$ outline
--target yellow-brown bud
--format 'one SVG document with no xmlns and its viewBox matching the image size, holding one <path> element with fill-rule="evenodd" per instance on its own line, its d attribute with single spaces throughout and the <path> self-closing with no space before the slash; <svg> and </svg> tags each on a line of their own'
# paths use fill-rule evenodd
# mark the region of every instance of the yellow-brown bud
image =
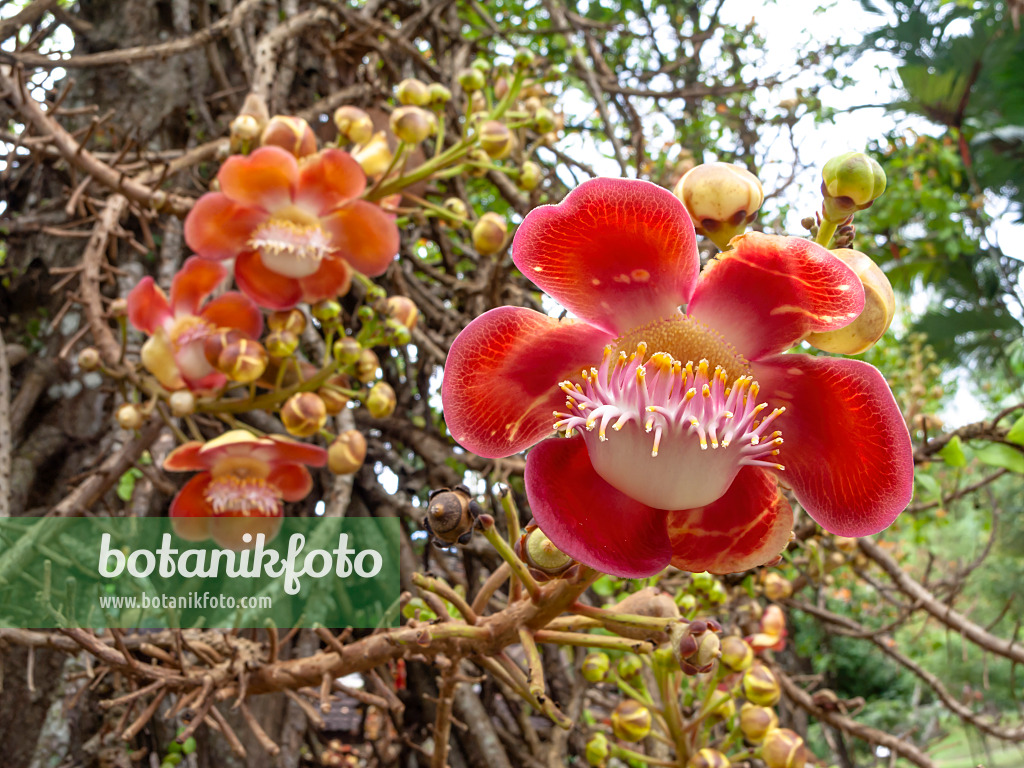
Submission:
<svg viewBox="0 0 1024 768">
<path fill-rule="evenodd" d="M 525 161 L 520 168 L 520 172 L 517 183 L 520 188 L 526 191 L 532 191 L 539 185 L 542 179 L 542 169 L 538 164 L 532 161 Z"/>
<path fill-rule="evenodd" d="M 831 252 L 854 270 L 864 289 L 865 299 L 864 308 L 858 317 L 845 327 L 831 331 L 809 334 L 806 339 L 812 346 L 827 352 L 849 355 L 860 354 L 875 344 L 889 328 L 895 313 L 895 295 L 888 278 L 878 265 L 868 256 L 855 250 L 843 248 Z"/>
<path fill-rule="evenodd" d="M 537 132 L 541 134 L 546 134 L 551 132 L 555 129 L 557 122 L 556 117 L 552 110 L 545 107 L 540 107 L 535 112 L 533 116 L 534 120 L 534 127 Z"/>
<path fill-rule="evenodd" d="M 430 493 L 424 524 L 435 538 L 435 543 L 440 542 L 447 545 L 465 544 L 470 541 L 480 511 L 479 507 L 465 487 L 460 485 L 452 489 L 444 488 L 434 490 Z"/>
<path fill-rule="evenodd" d="M 717 694 L 716 699 L 717 703 L 711 708 L 710 713 L 714 716 L 723 720 L 730 720 L 736 713 L 735 701 L 731 696 L 723 697 Z"/>
<path fill-rule="evenodd" d="M 803 739 L 791 729 L 777 728 L 772 730 L 765 736 L 761 752 L 761 756 L 767 768 L 804 768 L 806 761 L 806 752 Z"/>
<path fill-rule="evenodd" d="M 500 159 L 508 156 L 513 149 L 515 140 L 513 134 L 505 124 L 499 121 L 492 120 L 486 122 L 480 127 L 479 134 L 480 147 L 485 151 L 490 158 Z"/>
<path fill-rule="evenodd" d="M 777 703 L 781 696 L 781 690 L 778 680 L 772 671 L 761 662 L 757 662 L 744 672 L 742 680 L 743 695 L 752 703 L 764 707 L 770 707 Z"/>
<path fill-rule="evenodd" d="M 687 172 L 676 185 L 673 192 L 684 204 L 698 233 L 707 235 L 720 250 L 725 250 L 733 237 L 742 233 L 754 218 L 764 199 L 763 189 L 758 179 L 745 169 L 733 164 L 716 162 L 696 166 Z"/>
<path fill-rule="evenodd" d="M 878 162 L 863 152 L 847 152 L 831 159 L 824 165 L 822 173 L 823 214 L 826 219 L 834 223 L 843 221 L 857 211 L 867 208 L 883 193 L 886 186 L 886 175 Z"/>
<path fill-rule="evenodd" d="M 535 528 L 526 534 L 524 557 L 525 562 L 532 567 L 550 576 L 554 576 L 562 573 L 573 564 L 573 559 L 557 548 L 539 528 Z"/>
<path fill-rule="evenodd" d="M 117 318 L 126 317 L 128 308 L 126 299 L 122 297 L 115 298 L 117 299 L 112 300 L 108 308 L 108 315 L 112 318 Z"/>
<path fill-rule="evenodd" d="M 226 345 L 218 356 L 216 368 L 225 374 L 234 381 L 245 384 L 259 379 L 266 369 L 269 361 L 269 355 L 260 343 L 243 337 Z"/>
<path fill-rule="evenodd" d="M 750 667 L 754 659 L 753 651 L 749 644 L 739 636 L 727 636 L 721 640 L 721 662 L 730 669 L 737 672 L 744 671 Z"/>
<path fill-rule="evenodd" d="M 292 115 L 274 115 L 267 124 L 263 131 L 261 138 L 261 145 L 266 146 L 271 145 L 281 147 L 299 158 L 315 153 L 317 149 L 317 140 L 309 124 L 302 118 Z"/>
<path fill-rule="evenodd" d="M 710 671 L 716 658 L 720 655 L 721 642 L 717 633 L 722 629 L 716 620 L 695 620 L 685 624 L 679 624 L 672 627 L 671 632 L 674 653 L 682 671 L 689 676 Z"/>
<path fill-rule="evenodd" d="M 229 345 L 247 337 L 239 331 L 232 329 L 222 328 L 205 336 L 203 340 L 203 347 L 204 355 L 210 365 L 219 370 L 219 359 L 221 354 Z"/>
<path fill-rule="evenodd" d="M 766 597 L 770 600 L 776 601 L 788 598 L 792 595 L 793 590 L 792 583 L 780 574 L 773 571 L 767 571 L 763 578 L 763 590 Z"/>
<path fill-rule="evenodd" d="M 610 660 L 607 654 L 600 652 L 591 652 L 584 659 L 581 672 L 583 676 L 588 682 L 595 683 L 602 682 L 606 677 L 610 667 Z"/>
<path fill-rule="evenodd" d="M 703 748 L 691 757 L 687 764 L 687 768 L 730 768 L 731 764 L 728 758 L 724 754 L 717 750 L 712 748 Z"/>
<path fill-rule="evenodd" d="M 457 81 L 464 91 L 471 93 L 478 91 L 483 88 L 486 83 L 486 77 L 484 73 L 475 67 L 469 67 L 459 71 L 456 77 Z"/>
<path fill-rule="evenodd" d="M 88 372 L 96 370 L 99 368 L 102 361 L 99 351 L 93 347 L 87 347 L 80 351 L 77 360 L 79 368 L 83 371 Z"/>
<path fill-rule="evenodd" d="M 778 727 L 778 718 L 774 710 L 768 707 L 745 703 L 740 710 L 740 728 L 745 738 L 752 743 L 760 743 L 770 731 Z"/>
<path fill-rule="evenodd" d="M 293 332 L 286 330 L 275 330 L 266 336 L 264 343 L 267 351 L 270 356 L 278 359 L 287 357 L 292 355 L 298 347 L 299 343 L 299 337 Z"/>
<path fill-rule="evenodd" d="M 334 299 L 326 299 L 314 304 L 311 308 L 311 312 L 314 318 L 323 323 L 329 322 L 338 318 L 341 314 L 342 309 L 340 303 Z"/>
<path fill-rule="evenodd" d="M 193 414 L 195 410 L 195 398 L 193 394 L 186 390 L 180 390 L 171 394 L 168 401 L 172 415 L 178 418 Z"/>
<path fill-rule="evenodd" d="M 417 106 L 405 106 L 394 109 L 390 117 L 390 126 L 393 134 L 401 141 L 412 144 L 418 143 L 433 135 L 437 128 L 437 121 L 433 114 Z"/>
<path fill-rule="evenodd" d="M 349 336 L 345 336 L 334 342 L 333 349 L 333 356 L 340 364 L 347 365 L 355 364 L 361 357 L 363 349 L 357 340 Z"/>
<path fill-rule="evenodd" d="M 650 733 L 652 722 L 652 716 L 650 710 L 639 702 L 631 699 L 621 701 L 611 714 L 611 726 L 616 737 L 628 742 L 638 742 L 642 740 Z"/>
<path fill-rule="evenodd" d="M 374 127 L 371 117 L 364 111 L 354 106 L 346 105 L 335 110 L 333 120 L 340 134 L 352 144 L 364 144 L 370 140 L 374 133 Z"/>
<path fill-rule="evenodd" d="M 399 83 L 396 89 L 396 97 L 402 105 L 424 106 L 430 102 L 431 96 L 429 86 L 418 79 L 412 78 L 407 78 Z"/>
<path fill-rule="evenodd" d="M 618 676 L 623 679 L 628 680 L 639 675 L 643 668 L 643 663 L 641 659 L 638 655 L 631 653 L 625 653 L 618 663 L 616 669 Z"/>
<path fill-rule="evenodd" d="M 393 156 L 384 131 L 378 131 L 366 142 L 355 148 L 351 156 L 358 162 L 367 176 L 376 176 L 384 173 L 391 164 Z"/>
<path fill-rule="evenodd" d="M 229 138 L 230 146 L 235 152 L 248 151 L 259 138 L 261 134 L 261 125 L 252 115 L 240 114 L 231 121 L 229 128 Z"/>
<path fill-rule="evenodd" d="M 326 408 L 329 415 L 336 415 L 342 411 L 350 400 L 349 396 L 339 389 L 349 389 L 349 384 L 348 377 L 343 375 L 336 375 L 327 380 L 317 393 L 324 402 Z"/>
<path fill-rule="evenodd" d="M 397 295 L 388 298 L 386 302 L 386 311 L 389 317 L 397 321 L 406 328 L 410 330 L 415 327 L 418 317 L 418 309 L 415 303 L 409 297 Z"/>
<path fill-rule="evenodd" d="M 289 398 L 281 408 L 280 417 L 283 424 L 289 433 L 297 437 L 307 437 L 317 434 L 326 422 L 327 414 L 325 404 L 317 394 L 310 392 L 304 392 L 296 394 Z"/>
<path fill-rule="evenodd" d="M 351 474 L 357 471 L 365 461 L 367 446 L 365 438 L 360 431 L 352 429 L 339 434 L 332 442 L 328 448 L 328 468 L 333 474 L 344 475 Z"/>
<path fill-rule="evenodd" d="M 141 428 L 144 423 L 145 419 L 142 412 L 139 407 L 134 404 L 126 403 L 119 407 L 116 413 L 116 418 L 120 427 L 126 430 L 136 430 Z"/>
<path fill-rule="evenodd" d="M 430 103 L 432 106 L 436 106 L 445 104 L 452 99 L 452 92 L 445 86 L 439 83 L 432 83 L 429 85 Z"/>
<path fill-rule="evenodd" d="M 833 542 L 836 548 L 840 551 L 848 554 L 856 551 L 858 547 L 857 542 L 857 538 L 851 537 L 833 536 Z"/>
<path fill-rule="evenodd" d="M 472 240 L 474 248 L 482 255 L 490 255 L 500 251 L 504 244 L 507 236 L 507 225 L 503 217 L 493 212 L 485 212 L 474 226 L 472 232 Z"/>
<path fill-rule="evenodd" d="M 379 381 L 371 388 L 365 402 L 365 404 L 371 416 L 375 418 L 385 418 L 393 414 L 396 407 L 397 401 L 396 394 L 391 386 L 387 382 Z"/>
<path fill-rule="evenodd" d="M 466 204 L 461 199 L 453 197 L 445 199 L 443 206 L 448 212 L 463 220 L 467 219 L 468 211 Z"/>
<path fill-rule="evenodd" d="M 603 733 L 597 732 L 586 742 L 585 755 L 588 765 L 597 768 L 603 768 L 610 754 L 610 747 L 606 736 Z"/>
<path fill-rule="evenodd" d="M 301 335 L 306 326 L 306 316 L 301 310 L 294 308 L 295 309 L 276 311 L 270 314 L 267 319 L 267 326 L 272 331 L 286 330 L 296 335 Z"/>
<path fill-rule="evenodd" d="M 356 371 L 356 377 L 361 383 L 366 384 L 375 379 L 377 375 L 377 371 L 380 366 L 379 360 L 377 356 L 372 350 L 363 349 L 355 365 Z"/>
</svg>

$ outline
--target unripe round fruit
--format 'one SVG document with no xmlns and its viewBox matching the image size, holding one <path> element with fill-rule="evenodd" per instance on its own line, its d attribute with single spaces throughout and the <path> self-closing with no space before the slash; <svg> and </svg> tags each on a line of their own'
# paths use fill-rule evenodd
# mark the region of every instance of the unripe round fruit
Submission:
<svg viewBox="0 0 1024 768">
<path fill-rule="evenodd" d="M 621 701 L 611 714 L 611 724 L 613 732 L 617 738 L 633 743 L 641 741 L 650 733 L 652 722 L 651 712 L 639 702 L 631 699 Z"/>
<path fill-rule="evenodd" d="M 344 365 L 349 365 L 354 364 L 359 360 L 363 350 L 359 342 L 349 336 L 345 336 L 334 342 L 333 349 L 333 357 L 340 363 Z"/>
<path fill-rule="evenodd" d="M 396 97 L 400 103 L 404 105 L 423 106 L 429 103 L 431 97 L 429 88 L 426 84 L 419 80 L 414 78 L 407 78 L 399 83 L 396 89 Z"/>
<path fill-rule="evenodd" d="M 777 728 L 772 730 L 765 736 L 761 756 L 768 768 L 804 768 L 806 761 L 806 754 L 803 739 L 791 729 Z"/>
<path fill-rule="evenodd" d="M 356 369 L 356 377 L 361 383 L 366 384 L 375 379 L 377 375 L 377 371 L 380 366 L 379 360 L 377 356 L 372 350 L 363 349 L 355 365 Z"/>
<path fill-rule="evenodd" d="M 296 394 L 289 398 L 281 408 L 280 417 L 283 424 L 288 432 L 297 437 L 307 437 L 317 434 L 326 422 L 327 414 L 325 405 L 319 396 L 311 392 L 304 392 Z"/>
<path fill-rule="evenodd" d="M 472 241 L 475 249 L 482 255 L 491 255 L 502 249 L 507 236 L 507 225 L 503 217 L 493 212 L 488 212 L 483 214 L 473 227 L 472 234 Z"/>
<path fill-rule="evenodd" d="M 317 140 L 309 124 L 301 118 L 293 115 L 274 115 L 267 124 L 262 133 L 261 142 L 263 146 L 279 146 L 299 158 L 315 153 L 317 149 Z"/>
<path fill-rule="evenodd" d="M 764 199 L 763 189 L 758 179 L 746 169 L 730 163 L 717 162 L 695 166 L 680 179 L 673 190 L 673 194 L 682 201 L 688 212 L 698 233 L 707 235 L 721 250 L 725 249 L 732 238 L 745 230 L 747 224 L 753 220 Z"/>
<path fill-rule="evenodd" d="M 276 311 L 270 314 L 267 319 L 267 326 L 272 331 L 287 330 L 294 334 L 299 335 L 303 332 L 306 326 L 306 315 L 300 310 L 295 308 L 293 309 Z"/>
<path fill-rule="evenodd" d="M 345 105 L 335 110 L 333 120 L 341 135 L 350 142 L 356 144 L 364 144 L 370 140 L 374 132 L 373 122 L 369 115 L 363 110 L 353 106 Z"/>
<path fill-rule="evenodd" d="M 333 474 L 344 475 L 351 474 L 357 471 L 365 461 L 367 446 L 365 438 L 360 431 L 352 429 L 338 435 L 328 448 L 328 468 Z"/>
<path fill-rule="evenodd" d="M 385 418 L 393 414 L 396 407 L 397 401 L 396 395 L 392 387 L 386 382 L 382 381 L 378 381 L 371 389 L 365 401 L 365 404 L 371 416 L 375 418 Z"/>
<path fill-rule="evenodd" d="M 745 697 L 753 704 L 766 707 L 772 706 L 778 702 L 781 696 L 781 688 L 775 675 L 768 667 L 758 662 L 746 670 L 742 679 L 742 686 Z"/>
<path fill-rule="evenodd" d="M 858 317 L 845 327 L 831 331 L 809 334 L 806 338 L 809 344 L 824 351 L 840 354 L 855 355 L 865 351 L 875 344 L 889 328 L 895 313 L 895 295 L 888 278 L 878 265 L 868 256 L 852 249 L 843 248 L 831 251 L 855 272 L 863 287 L 865 296 L 864 308 Z"/>
<path fill-rule="evenodd" d="M 99 351 L 93 347 L 88 347 L 80 351 L 77 359 L 79 367 L 82 371 L 88 372 L 96 370 L 100 367 L 101 359 Z"/>
<path fill-rule="evenodd" d="M 703 748 L 691 757 L 687 764 L 687 768 L 730 768 L 731 764 L 727 757 L 719 751 L 712 748 Z"/>
<path fill-rule="evenodd" d="M 171 394 L 168 401 L 173 416 L 180 418 L 194 413 L 195 409 L 195 398 L 193 394 L 186 390 L 180 390 Z"/>
<path fill-rule="evenodd" d="M 582 675 L 588 682 L 595 683 L 601 682 L 606 678 L 610 665 L 610 660 L 607 654 L 600 652 L 591 652 L 585 658 L 582 665 Z"/>
<path fill-rule="evenodd" d="M 127 403 L 120 406 L 116 413 L 116 418 L 121 428 L 128 430 L 136 430 L 141 428 L 145 420 L 141 411 L 135 404 Z"/>
<path fill-rule="evenodd" d="M 411 144 L 416 144 L 425 140 L 436 132 L 437 122 L 433 114 L 417 106 L 404 106 L 396 109 L 390 114 L 390 127 L 395 136 L 402 141 Z"/>
</svg>

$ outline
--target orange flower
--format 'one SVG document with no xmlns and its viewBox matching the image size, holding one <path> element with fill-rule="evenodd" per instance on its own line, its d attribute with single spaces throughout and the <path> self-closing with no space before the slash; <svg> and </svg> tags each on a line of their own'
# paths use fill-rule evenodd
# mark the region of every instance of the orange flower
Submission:
<svg viewBox="0 0 1024 768">
<path fill-rule="evenodd" d="M 206 194 L 199 199 L 185 221 L 185 239 L 198 255 L 213 260 L 236 258 L 235 277 L 241 290 L 264 308 L 287 309 L 302 301 L 312 303 L 345 294 L 350 286 L 352 268 L 371 276 L 382 275 L 398 250 L 399 236 L 393 218 L 376 205 L 356 198 L 365 190 L 366 178 L 358 163 L 343 150 L 329 149 L 298 159 L 278 146 L 264 146 L 248 156 L 233 156 L 224 163 L 217 176 L 221 191 Z"/>
</svg>

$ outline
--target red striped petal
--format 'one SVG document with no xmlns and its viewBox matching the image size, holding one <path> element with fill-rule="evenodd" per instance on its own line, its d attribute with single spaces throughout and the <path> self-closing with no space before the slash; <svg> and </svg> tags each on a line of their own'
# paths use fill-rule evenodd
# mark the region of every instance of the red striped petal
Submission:
<svg viewBox="0 0 1024 768">
<path fill-rule="evenodd" d="M 127 297 L 127 311 L 129 322 L 138 329 L 148 334 L 152 334 L 168 320 L 173 316 L 165 294 L 155 283 L 152 277 L 146 276 L 130 291 Z"/>
<path fill-rule="evenodd" d="M 204 298 L 211 294 L 227 275 L 227 271 L 220 263 L 194 256 L 187 259 L 172 281 L 170 303 L 176 315 L 184 314 L 195 315 Z"/>
<path fill-rule="evenodd" d="M 522 273 L 578 317 L 615 335 L 674 313 L 679 305 L 688 302 L 697 280 L 700 263 L 693 226 L 682 203 L 667 191 L 651 183 L 635 180 L 599 178 L 582 183 L 558 205 L 537 207 L 527 215 L 515 235 L 512 248 L 513 260 Z"/>
<path fill-rule="evenodd" d="M 238 204 L 220 192 L 206 194 L 199 198 L 185 219 L 184 234 L 186 242 L 193 251 L 204 258 L 218 260 L 233 258 L 246 249 L 253 232 L 257 226 L 268 218 L 268 214 L 257 208 Z"/>
<path fill-rule="evenodd" d="M 302 300 L 302 289 L 298 280 L 282 275 L 267 268 L 258 253 L 251 251 L 245 251 L 237 257 L 235 268 L 235 280 L 241 290 L 260 306 L 274 310 L 290 309 Z"/>
<path fill-rule="evenodd" d="M 233 155 L 224 162 L 217 176 L 221 192 L 235 202 L 243 206 L 256 207 L 268 212 L 290 205 L 294 199 L 299 179 L 299 170 L 296 158 L 289 152 L 277 146 L 266 146 L 258 149 L 248 156 Z"/>
<path fill-rule="evenodd" d="M 251 339 L 258 339 L 262 332 L 263 323 L 262 314 L 259 309 L 249 297 L 239 292 L 229 291 L 214 299 L 205 306 L 199 316 L 218 328 L 233 328 L 240 331 Z"/>
<path fill-rule="evenodd" d="M 763 565 L 775 559 L 786 547 L 792 530 L 793 514 L 789 504 L 779 491 L 776 478 L 769 470 L 744 466 L 739 472 L 730 487 L 720 499 L 701 508 L 668 512 L 667 528 L 672 547 L 672 565 L 683 570 L 697 572 L 707 571 L 718 574 L 739 572 Z"/>
<path fill-rule="evenodd" d="M 321 219 L 322 226 L 330 233 L 333 245 L 337 250 L 338 255 L 344 258 L 354 269 L 368 276 L 382 275 L 398 252 L 400 241 L 398 230 L 393 218 L 378 206 L 362 200 L 353 200 L 345 206 L 334 211 Z"/>
</svg>

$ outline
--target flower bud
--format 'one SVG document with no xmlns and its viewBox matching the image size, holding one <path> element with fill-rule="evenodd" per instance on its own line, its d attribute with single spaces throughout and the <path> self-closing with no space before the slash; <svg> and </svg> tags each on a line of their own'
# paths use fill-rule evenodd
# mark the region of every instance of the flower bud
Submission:
<svg viewBox="0 0 1024 768">
<path fill-rule="evenodd" d="M 689 676 L 710 671 L 716 658 L 720 655 L 721 641 L 716 633 L 721 629 L 716 621 L 693 620 L 687 624 L 677 625 L 671 629 L 671 633 L 677 660 L 683 672 Z"/>
<path fill-rule="evenodd" d="M 430 90 L 428 86 L 420 80 L 413 78 L 407 78 L 399 83 L 396 89 L 396 97 L 401 104 L 406 105 L 411 105 L 419 107 L 424 106 L 430 102 Z"/>
<path fill-rule="evenodd" d="M 712 748 L 703 748 L 693 755 L 687 763 L 687 768 L 730 768 L 731 764 L 728 758 L 724 754 L 717 750 Z"/>
<path fill-rule="evenodd" d="M 742 680 L 742 686 L 745 697 L 752 703 L 761 706 L 772 706 L 778 702 L 781 696 L 781 691 L 779 683 L 773 672 L 762 663 L 757 662 L 744 672 Z"/>
<path fill-rule="evenodd" d="M 858 546 L 856 537 L 850 537 L 834 536 L 833 539 L 834 546 L 840 551 L 848 554 L 857 551 Z"/>
<path fill-rule="evenodd" d="M 721 662 L 730 669 L 737 672 L 743 671 L 750 667 L 754 660 L 753 650 L 747 642 L 740 637 L 732 635 L 721 640 Z"/>
<path fill-rule="evenodd" d="M 524 68 L 532 66 L 535 60 L 535 56 L 533 52 L 526 48 L 520 47 L 516 52 L 514 56 L 514 63 L 517 67 Z"/>
<path fill-rule="evenodd" d="M 443 206 L 448 212 L 461 219 L 464 220 L 468 217 L 468 210 L 466 205 L 460 198 L 450 197 L 444 201 Z"/>
<path fill-rule="evenodd" d="M 503 99 L 509 90 L 509 86 L 508 79 L 504 76 L 499 76 L 494 85 L 494 97 L 499 100 Z"/>
<path fill-rule="evenodd" d="M 204 355 L 211 366 L 218 369 L 218 362 L 221 354 L 229 345 L 247 337 L 238 330 L 222 328 L 205 336 L 203 340 L 203 347 Z"/>
<path fill-rule="evenodd" d="M 525 547 L 523 547 L 523 559 L 531 568 L 535 569 L 548 576 L 557 576 L 563 573 L 573 564 L 574 560 L 557 548 L 539 528 L 535 527 L 525 533 Z"/>
<path fill-rule="evenodd" d="M 605 764 L 610 754 L 610 750 L 607 738 L 603 733 L 597 732 L 586 743 L 585 756 L 588 764 L 596 768 L 602 768 Z"/>
<path fill-rule="evenodd" d="M 267 124 L 263 131 L 261 138 L 261 145 L 266 146 L 271 145 L 281 147 L 299 158 L 315 153 L 317 149 L 317 139 L 310 126 L 304 119 L 291 115 L 274 115 Z"/>
<path fill-rule="evenodd" d="M 503 217 L 493 212 L 485 212 L 472 228 L 472 241 L 474 247 L 480 255 L 490 255 L 499 252 L 504 245 L 507 235 L 507 225 Z"/>
<path fill-rule="evenodd" d="M 437 106 L 446 104 L 452 97 L 451 91 L 445 86 L 439 83 L 431 83 L 429 86 L 430 102 L 431 106 Z"/>
<path fill-rule="evenodd" d="M 337 300 L 331 299 L 327 299 L 316 303 L 311 308 L 311 313 L 313 317 L 322 323 L 329 322 L 336 319 L 340 316 L 342 309 L 340 304 Z"/>
<path fill-rule="evenodd" d="M 481 70 L 474 67 L 470 67 L 461 70 L 456 77 L 457 81 L 462 89 L 468 93 L 472 93 L 481 90 L 486 83 L 486 76 Z"/>
<path fill-rule="evenodd" d="M 437 128 L 437 121 L 433 114 L 417 106 L 405 106 L 395 109 L 390 115 L 390 127 L 395 136 L 403 142 L 414 144 L 421 142 L 433 134 Z"/>
<path fill-rule="evenodd" d="M 371 349 L 362 350 L 358 359 L 355 364 L 356 372 L 356 377 L 361 383 L 366 384 L 375 379 L 377 375 L 377 371 L 380 366 L 379 360 L 377 356 Z"/>
<path fill-rule="evenodd" d="M 740 710 L 740 728 L 745 738 L 752 743 L 759 743 L 769 732 L 778 727 L 778 718 L 774 710 L 768 707 L 745 703 Z"/>
<path fill-rule="evenodd" d="M 391 164 L 393 156 L 385 135 L 384 131 L 378 131 L 366 142 L 358 147 L 352 152 L 352 156 L 360 165 L 367 176 L 376 176 L 384 173 Z"/>
<path fill-rule="evenodd" d="M 435 489 L 430 493 L 424 524 L 435 538 L 435 545 L 439 541 L 447 545 L 467 544 L 470 540 L 480 513 L 479 506 L 464 486 L 459 485 L 452 489 L 446 488 Z"/>
<path fill-rule="evenodd" d="M 77 360 L 79 368 L 83 371 L 88 372 L 96 370 L 100 367 L 101 359 L 99 351 L 93 347 L 87 347 L 79 353 Z"/>
<path fill-rule="evenodd" d="M 886 184 L 886 176 L 879 163 L 863 152 L 848 152 L 828 160 L 823 169 L 822 193 L 824 197 L 823 213 L 825 218 L 834 223 L 842 222 L 857 211 L 869 207 L 884 191 Z"/>
<path fill-rule="evenodd" d="M 349 384 L 348 377 L 343 375 L 337 375 L 329 379 L 323 386 L 318 389 L 317 393 L 324 402 L 328 415 L 336 415 L 342 411 L 350 400 L 350 397 L 339 389 L 349 389 Z"/>
<path fill-rule="evenodd" d="M 299 335 L 303 332 L 306 326 L 306 315 L 300 310 L 296 308 L 295 309 L 276 311 L 270 314 L 267 319 L 267 326 L 272 331 L 286 330 L 294 334 Z"/>
<path fill-rule="evenodd" d="M 790 729 L 777 728 L 766 734 L 762 747 L 761 756 L 767 768 L 804 768 L 806 761 L 806 752 L 803 739 Z"/>
<path fill-rule="evenodd" d="M 357 340 L 349 336 L 344 336 L 334 342 L 333 349 L 333 357 L 340 363 L 344 365 L 351 365 L 356 363 L 361 357 L 363 349 Z"/>
<path fill-rule="evenodd" d="M 645 738 L 650 732 L 652 723 L 652 716 L 650 711 L 638 701 L 628 699 L 620 702 L 611 715 L 611 724 L 614 735 L 621 740 L 629 742 L 638 742 Z"/>
<path fill-rule="evenodd" d="M 514 145 L 514 137 L 511 131 L 503 122 L 493 120 L 483 123 L 479 130 L 479 138 L 480 146 L 490 158 L 499 159 L 506 157 L 511 151 Z"/>
<path fill-rule="evenodd" d="M 261 125 L 254 116 L 246 114 L 240 114 L 231 121 L 229 128 L 229 144 L 232 151 L 237 152 L 247 152 L 259 138 L 261 133 Z"/>
<path fill-rule="evenodd" d="M 327 417 L 326 407 L 319 396 L 311 392 L 301 392 L 290 397 L 281 408 L 280 417 L 282 422 L 289 433 L 297 437 L 307 437 L 317 434 L 324 425 Z"/>
<path fill-rule="evenodd" d="M 710 714 L 723 720 L 729 720 L 735 715 L 736 711 L 735 700 L 730 696 L 726 695 L 725 697 L 720 696 L 715 697 L 717 702 L 710 710 Z M 720 687 L 717 690 L 728 695 L 728 691 Z"/>
<path fill-rule="evenodd" d="M 195 409 L 195 398 L 193 394 L 186 390 L 180 390 L 171 394 L 168 401 L 173 416 L 180 418 L 194 413 Z"/>
<path fill-rule="evenodd" d="M 780 607 L 776 605 L 769 605 L 762 614 L 759 626 L 759 632 L 746 639 L 757 653 L 766 650 L 782 650 L 785 646 L 785 639 L 787 635 L 785 615 Z"/>
<path fill-rule="evenodd" d="M 532 191 L 539 185 L 542 179 L 542 169 L 538 164 L 532 161 L 525 161 L 520 168 L 520 172 L 517 183 L 520 188 L 526 191 Z"/>
<path fill-rule="evenodd" d="M 386 311 L 389 317 L 401 323 L 401 325 L 410 330 L 415 327 L 418 316 L 418 309 L 415 303 L 409 297 L 397 295 L 389 297 L 386 301 Z"/>
<path fill-rule="evenodd" d="M 259 379 L 265 371 L 269 361 L 269 355 L 260 343 L 243 337 L 228 344 L 220 353 L 215 367 L 234 381 L 245 384 Z"/>
<path fill-rule="evenodd" d="M 763 189 L 759 181 L 752 173 L 734 164 L 716 162 L 696 166 L 687 172 L 676 185 L 673 192 L 684 204 L 698 233 L 708 236 L 720 250 L 725 250 L 733 237 L 742 233 L 754 218 L 764 199 Z"/>
<path fill-rule="evenodd" d="M 793 588 L 791 582 L 780 574 L 773 571 L 767 571 L 763 578 L 763 590 L 765 595 L 769 600 L 776 601 L 788 598 L 792 595 Z"/>
<path fill-rule="evenodd" d="M 128 309 L 127 300 L 121 296 L 111 301 L 108 308 L 108 315 L 112 318 L 117 318 L 126 317 Z"/>
<path fill-rule="evenodd" d="M 643 663 L 638 655 L 631 653 L 626 653 L 619 661 L 616 668 L 618 676 L 623 679 L 628 680 L 639 675 L 643 667 Z"/>
<path fill-rule="evenodd" d="M 843 248 L 831 252 L 854 270 L 864 289 L 865 297 L 864 308 L 858 317 L 845 327 L 831 331 L 809 334 L 806 338 L 809 344 L 824 351 L 841 354 L 854 355 L 865 351 L 876 343 L 889 328 L 895 313 L 895 298 L 893 289 L 886 275 L 870 257 L 855 250 Z"/>
<path fill-rule="evenodd" d="M 365 404 L 371 416 L 375 418 L 385 418 L 391 415 L 395 410 L 397 402 L 396 394 L 391 386 L 387 383 L 379 380 L 371 389 L 365 401 Z"/>
<path fill-rule="evenodd" d="M 120 427 L 126 430 L 136 430 L 141 428 L 144 423 L 145 419 L 139 407 L 131 403 L 125 403 L 119 407 L 116 413 L 116 418 Z"/>
<path fill-rule="evenodd" d="M 540 107 L 535 112 L 533 116 L 533 126 L 536 131 L 541 134 L 546 134 L 554 130 L 557 122 L 553 111 L 545 107 Z"/>
<path fill-rule="evenodd" d="M 364 144 L 370 140 L 374 132 L 373 122 L 369 115 L 363 110 L 353 106 L 345 105 L 335 110 L 333 120 L 340 134 L 351 143 L 358 144 Z"/>
<path fill-rule="evenodd" d="M 365 438 L 358 430 L 352 429 L 339 434 L 331 443 L 328 449 L 328 467 L 331 472 L 338 475 L 347 475 L 356 472 L 364 463 L 367 451 L 367 446 Z"/>
<path fill-rule="evenodd" d="M 601 682 L 606 678 L 610 665 L 610 660 L 608 655 L 602 652 L 591 652 L 585 658 L 582 665 L 582 675 L 589 683 L 597 683 Z"/>
<path fill-rule="evenodd" d="M 276 330 L 267 335 L 264 341 L 265 348 L 270 356 L 278 359 L 291 356 L 295 351 L 299 344 L 299 337 L 294 333 L 287 330 Z"/>
</svg>

